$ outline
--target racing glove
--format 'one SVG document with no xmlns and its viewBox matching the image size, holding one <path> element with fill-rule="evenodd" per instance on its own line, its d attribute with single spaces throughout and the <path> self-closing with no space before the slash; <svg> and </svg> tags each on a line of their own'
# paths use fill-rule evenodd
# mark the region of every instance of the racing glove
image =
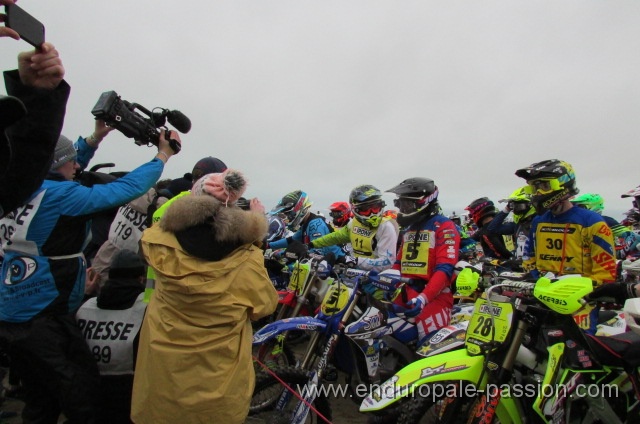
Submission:
<svg viewBox="0 0 640 424">
<path fill-rule="evenodd" d="M 340 263 L 345 265 L 349 268 L 353 268 L 357 267 L 357 258 L 352 256 L 346 255 L 339 257 L 336 261 L 336 263 Z"/>
<path fill-rule="evenodd" d="M 406 310 L 404 314 L 408 317 L 413 317 L 419 315 L 422 310 L 427 302 L 424 295 L 420 293 L 420 295 L 409 300 L 407 304 L 411 309 Z"/>
<path fill-rule="evenodd" d="M 595 290 L 589 294 L 589 299 L 614 298 L 618 304 L 624 304 L 627 299 L 637 297 L 635 287 L 637 283 L 605 283 L 594 289 Z"/>
</svg>

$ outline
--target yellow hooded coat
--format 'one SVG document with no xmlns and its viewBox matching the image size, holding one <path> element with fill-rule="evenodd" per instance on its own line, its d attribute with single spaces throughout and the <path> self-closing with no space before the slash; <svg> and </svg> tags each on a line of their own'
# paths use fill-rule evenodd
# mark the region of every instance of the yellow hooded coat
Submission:
<svg viewBox="0 0 640 424">
<path fill-rule="evenodd" d="M 135 423 L 218 423 L 231 424 L 244 422 L 247 415 L 255 378 L 251 354 L 252 328 L 250 322 L 272 313 L 277 305 L 277 294 L 265 270 L 262 250 L 252 243 L 262 240 L 268 231 L 265 215 L 225 206 L 210 196 L 186 196 L 175 201 L 159 223 L 144 232 L 141 243 L 144 256 L 156 273 L 156 289 L 147 309 L 140 336 L 132 399 L 132 418 Z"/>
</svg>

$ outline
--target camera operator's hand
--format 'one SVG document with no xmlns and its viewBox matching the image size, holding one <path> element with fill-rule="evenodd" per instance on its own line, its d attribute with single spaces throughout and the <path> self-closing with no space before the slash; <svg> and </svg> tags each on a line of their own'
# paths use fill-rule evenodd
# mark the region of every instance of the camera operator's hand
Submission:
<svg viewBox="0 0 640 424">
<path fill-rule="evenodd" d="M 47 42 L 43 43 L 41 51 L 34 50 L 27 52 L 23 52 L 18 55 L 18 66 L 21 82 L 26 85 L 38 88 L 49 89 L 55 89 L 64 78 L 65 71 L 58 52 L 52 44 Z"/>
<path fill-rule="evenodd" d="M 20 41 L 20 37 L 18 33 L 14 30 L 10 28 L 3 26 L 1 27 L 0 28 L 0 37 L 9 37 Z M 14 4 L 14 0 L 0 0 L 0 5 L 3 5 Z M 4 14 L 0 14 L 0 22 L 5 22 L 6 20 L 6 15 Z"/>
<path fill-rule="evenodd" d="M 170 157 L 177 153 L 172 146 L 172 144 L 178 143 L 178 152 L 180 149 L 181 143 L 179 135 L 176 131 L 168 131 L 161 129 L 160 136 L 159 135 L 158 154 L 155 156 L 165 163 L 169 160 Z M 164 138 L 168 135 L 168 139 Z"/>
<path fill-rule="evenodd" d="M 95 127 L 94 131 L 90 136 L 86 138 L 87 143 L 92 147 L 97 148 L 102 140 L 113 130 L 116 128 L 107 126 L 105 122 L 100 119 L 95 119 Z"/>
</svg>

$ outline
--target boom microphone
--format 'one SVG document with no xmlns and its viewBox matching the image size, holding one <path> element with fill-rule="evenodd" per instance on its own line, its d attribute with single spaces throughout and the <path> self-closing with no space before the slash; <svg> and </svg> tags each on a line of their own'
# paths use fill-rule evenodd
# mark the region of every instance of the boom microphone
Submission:
<svg viewBox="0 0 640 424">
<path fill-rule="evenodd" d="M 184 134 L 188 133 L 191 128 L 191 122 L 189 118 L 178 110 L 170 110 L 167 115 L 168 122 L 176 128 L 180 132 Z"/>
</svg>

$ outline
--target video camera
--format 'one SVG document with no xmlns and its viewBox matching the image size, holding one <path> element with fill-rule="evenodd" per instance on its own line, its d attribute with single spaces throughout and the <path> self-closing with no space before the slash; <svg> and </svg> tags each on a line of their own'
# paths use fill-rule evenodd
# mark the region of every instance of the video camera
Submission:
<svg viewBox="0 0 640 424">
<path fill-rule="evenodd" d="M 191 128 L 191 120 L 179 111 L 159 108 L 160 112 L 152 112 L 137 103 L 131 103 L 122 99 L 115 91 L 109 91 L 102 93 L 91 112 L 97 119 L 101 119 L 109 126 L 117 129 L 129 138 L 134 138 L 136 145 L 148 145 L 152 144 L 158 146 L 160 133 L 159 128 L 167 129 L 165 125 L 167 121 L 183 134 L 188 132 Z M 180 152 L 180 144 L 175 140 L 168 140 L 175 153 Z M 135 111 L 141 111 L 145 116 Z"/>
</svg>

